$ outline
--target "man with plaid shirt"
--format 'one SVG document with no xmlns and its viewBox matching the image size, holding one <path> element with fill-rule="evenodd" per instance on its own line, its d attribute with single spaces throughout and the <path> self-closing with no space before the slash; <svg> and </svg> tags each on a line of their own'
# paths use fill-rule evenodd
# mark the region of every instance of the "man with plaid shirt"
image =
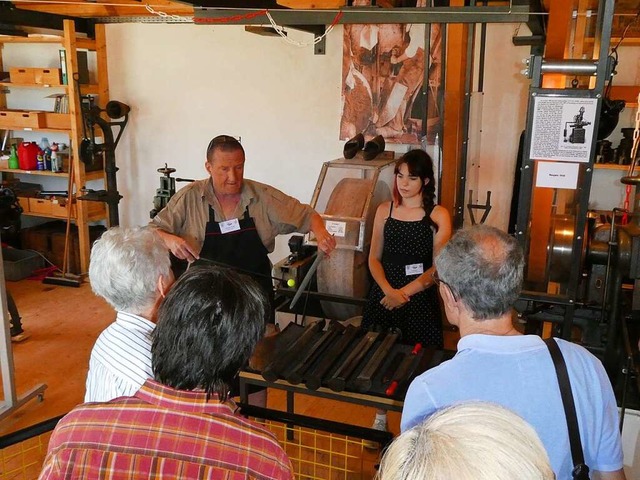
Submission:
<svg viewBox="0 0 640 480">
<path fill-rule="evenodd" d="M 82 404 L 61 420 L 52 435 L 40 479 L 123 479 L 127 478 L 226 479 L 293 479 L 291 463 L 273 435 L 260 426 L 235 413 L 236 407 L 228 398 L 228 386 L 238 371 L 247 361 L 263 332 L 267 302 L 259 286 L 247 277 L 211 266 L 192 267 L 178 280 L 160 307 L 152 348 L 152 363 L 155 380 L 148 380 L 134 396 L 119 398 L 107 403 Z"/>
</svg>

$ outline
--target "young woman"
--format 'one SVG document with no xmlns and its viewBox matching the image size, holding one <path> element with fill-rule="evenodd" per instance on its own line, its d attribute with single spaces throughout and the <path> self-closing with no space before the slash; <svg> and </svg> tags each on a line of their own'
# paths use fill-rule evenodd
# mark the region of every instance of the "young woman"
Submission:
<svg viewBox="0 0 640 480">
<path fill-rule="evenodd" d="M 378 207 L 375 217 L 368 263 L 371 274 L 375 281 L 369 293 L 367 304 L 364 308 L 362 326 L 366 328 L 396 329 L 401 331 L 403 343 L 412 344 L 432 345 L 443 348 L 442 322 L 437 290 L 432 276 L 434 272 L 433 257 L 450 238 L 452 229 L 450 215 L 444 207 L 435 204 L 435 185 L 432 158 L 423 150 L 411 150 L 404 155 L 396 162 L 393 201 L 383 203 Z M 372 427 L 381 430 L 386 430 L 386 415 L 380 410 Z"/>
<path fill-rule="evenodd" d="M 385 202 L 378 207 L 374 222 L 369 259 L 369 268 L 375 282 L 371 289 L 363 317 L 363 326 L 368 327 L 380 326 L 383 330 L 398 329 L 402 332 L 402 343 L 443 346 L 441 315 L 437 294 L 432 275 L 434 271 L 433 257 L 451 236 L 451 219 L 446 209 L 434 203 L 435 187 L 432 159 L 423 150 L 412 150 L 399 159 L 395 167 L 395 182 L 392 202 Z"/>
</svg>

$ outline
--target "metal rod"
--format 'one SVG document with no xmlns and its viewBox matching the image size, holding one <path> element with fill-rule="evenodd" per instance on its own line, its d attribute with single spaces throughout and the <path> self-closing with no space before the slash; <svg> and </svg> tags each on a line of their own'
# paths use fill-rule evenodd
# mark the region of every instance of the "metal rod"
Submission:
<svg viewBox="0 0 640 480">
<path fill-rule="evenodd" d="M 558 73 L 570 75 L 592 75 L 596 74 L 598 66 L 598 61 L 586 60 L 560 60 L 558 61 L 543 61 L 541 68 L 542 73 Z"/>
</svg>

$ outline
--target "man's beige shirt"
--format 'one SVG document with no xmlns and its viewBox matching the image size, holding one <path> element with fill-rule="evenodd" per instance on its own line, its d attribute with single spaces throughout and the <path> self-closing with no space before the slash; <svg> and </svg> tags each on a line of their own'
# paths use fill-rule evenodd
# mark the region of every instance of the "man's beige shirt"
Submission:
<svg viewBox="0 0 640 480">
<path fill-rule="evenodd" d="M 274 251 L 276 235 L 296 232 L 307 233 L 310 229 L 312 215 L 316 212 L 308 205 L 302 204 L 296 199 L 287 195 L 271 186 L 247 179 L 243 180 L 240 202 L 230 218 L 224 218 L 223 210 L 213 190 L 211 179 L 207 179 L 195 181 L 178 191 L 171 199 L 165 208 L 150 222 L 150 226 L 180 236 L 200 250 L 204 242 L 206 225 L 209 220 L 209 205 L 215 210 L 215 221 L 219 222 L 236 218 L 241 219 L 248 205 L 249 214 L 255 221 L 257 231 L 268 252 Z"/>
</svg>

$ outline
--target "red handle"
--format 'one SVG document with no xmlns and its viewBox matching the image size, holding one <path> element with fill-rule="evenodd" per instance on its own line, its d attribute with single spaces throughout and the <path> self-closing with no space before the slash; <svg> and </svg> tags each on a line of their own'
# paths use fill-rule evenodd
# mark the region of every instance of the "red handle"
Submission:
<svg viewBox="0 0 640 480">
<path fill-rule="evenodd" d="M 411 355 L 417 355 L 417 354 L 422 348 L 422 347 L 421 343 L 417 343 L 411 353 Z"/>
<path fill-rule="evenodd" d="M 385 393 L 386 393 L 387 396 L 393 396 L 398 386 L 398 381 L 394 380 L 387 389 Z"/>
</svg>

